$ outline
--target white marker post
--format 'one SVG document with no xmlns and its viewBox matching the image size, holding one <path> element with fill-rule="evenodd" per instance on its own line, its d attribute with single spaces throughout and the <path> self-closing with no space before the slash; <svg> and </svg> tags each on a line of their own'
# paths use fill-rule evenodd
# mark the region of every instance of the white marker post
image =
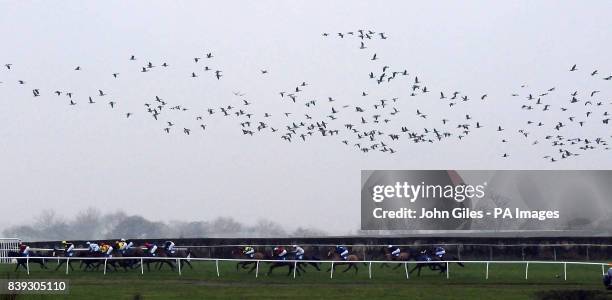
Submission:
<svg viewBox="0 0 612 300">
<path fill-rule="evenodd" d="M 29 260 L 29 256 L 27 256 L 26 259 L 26 264 L 27 274 L 30 275 Z M 602 267 L 603 269 L 603 264 Z"/>
<path fill-rule="evenodd" d="M 294 280 L 296 277 L 297 265 L 297 261 L 294 261 L 294 265 L 293 276 Z"/>
<path fill-rule="evenodd" d="M 220 261 L 216 260 L 216 267 L 217 277 L 220 277 L 219 266 L 219 262 Z"/>
<path fill-rule="evenodd" d="M 256 263 L 256 270 L 255 277 L 258 278 L 259 263 L 259 260 L 257 260 Z"/>
<path fill-rule="evenodd" d="M 528 278 L 528 272 L 529 262 L 526 263 L 525 276 L 526 281 Z"/>
<path fill-rule="evenodd" d="M 369 279 L 372 279 L 372 263 L 370 260 L 369 265 L 369 270 L 368 268 L 369 272 Z"/>
<path fill-rule="evenodd" d="M 143 259 L 142 256 L 140 260 L 141 268 L 141 275 L 144 275 L 144 268 Z"/>
<path fill-rule="evenodd" d="M 404 263 L 405 267 L 406 279 L 409 279 L 408 264 L 409 263 Z"/>
<path fill-rule="evenodd" d="M 69 274 L 69 257 L 66 261 L 66 274 Z"/>
<path fill-rule="evenodd" d="M 484 279 L 488 280 L 489 278 L 489 262 L 487 262 L 486 265 L 486 278 Z"/>
<path fill-rule="evenodd" d="M 182 274 L 181 269 L 181 262 L 180 258 L 177 258 L 176 261 L 177 261 L 179 276 L 183 275 Z"/>
<path fill-rule="evenodd" d="M 449 262 L 446 262 L 446 278 L 449 279 Z"/>
<path fill-rule="evenodd" d="M 567 280 L 567 263 L 564 263 L 564 280 Z"/>
<path fill-rule="evenodd" d="M 334 264 L 334 261 L 331 262 L 330 274 L 330 278 L 334 279 L 333 278 Z"/>
<path fill-rule="evenodd" d="M 104 263 L 104 275 L 106 275 L 107 269 L 107 262 L 108 258 L 105 258 Z"/>
</svg>

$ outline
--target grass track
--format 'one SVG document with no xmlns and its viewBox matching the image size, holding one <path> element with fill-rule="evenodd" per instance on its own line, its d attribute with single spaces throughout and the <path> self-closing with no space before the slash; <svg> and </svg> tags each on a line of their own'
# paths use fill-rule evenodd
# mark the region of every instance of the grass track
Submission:
<svg viewBox="0 0 612 300">
<path fill-rule="evenodd" d="M 266 276 L 267 264 L 261 262 L 259 277 L 244 271 L 236 272 L 234 262 L 220 262 L 220 278 L 216 275 L 215 262 L 193 262 L 195 269 L 183 268 L 182 276 L 166 267 L 163 271 L 153 270 L 142 275 L 139 268 L 125 272 L 121 270 L 103 275 L 101 271 L 95 272 L 75 271 L 64 275 L 65 269 L 55 272 L 51 270 L 42 270 L 33 265 L 29 279 L 55 278 L 70 279 L 71 288 L 69 295 L 21 295 L 16 299 L 99 299 L 103 297 L 110 299 L 132 299 L 137 293 L 144 299 L 241 299 L 249 298 L 324 299 L 378 299 L 382 298 L 439 299 L 534 299 L 537 292 L 556 290 L 590 290 L 603 291 L 600 266 L 567 265 L 568 281 L 563 281 L 563 265 L 529 264 L 529 278 L 525 280 L 525 264 L 489 264 L 489 279 L 485 280 L 486 264 L 467 264 L 464 269 L 453 263 L 450 269 L 450 279 L 446 279 L 446 275 L 424 269 L 420 278 L 414 272 L 407 281 L 403 267 L 393 270 L 374 264 L 372 268 L 373 278 L 369 279 L 367 266 L 360 264 L 358 275 L 351 271 L 342 274 L 343 266 L 338 267 L 332 280 L 328 271 L 329 263 L 323 263 L 321 273 L 309 266 L 306 273 L 294 279 L 286 275 L 288 268 L 278 269 L 270 276 Z M 14 265 L 0 265 L 0 275 L 4 278 L 28 278 L 24 271 L 13 272 Z M 54 269 L 55 261 L 48 265 Z M 612 298 L 612 293 L 603 295 Z"/>
</svg>

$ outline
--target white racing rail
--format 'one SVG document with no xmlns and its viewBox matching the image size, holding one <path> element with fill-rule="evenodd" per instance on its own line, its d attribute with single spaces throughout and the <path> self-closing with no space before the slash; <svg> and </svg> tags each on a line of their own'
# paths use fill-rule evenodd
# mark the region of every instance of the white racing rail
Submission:
<svg viewBox="0 0 612 300">
<path fill-rule="evenodd" d="M 119 260 L 140 260 L 141 274 L 144 275 L 144 260 L 158 261 L 163 260 L 175 261 L 178 267 L 178 274 L 182 276 L 181 263 L 182 260 L 191 261 L 215 262 L 217 277 L 220 277 L 219 262 L 256 262 L 256 267 L 255 276 L 257 279 L 259 272 L 259 266 L 260 262 L 277 263 L 281 262 L 288 263 L 293 263 L 293 278 L 296 278 L 297 263 L 326 263 L 331 264 L 330 271 L 330 278 L 333 278 L 334 268 L 334 264 L 339 264 L 346 265 L 347 263 L 362 264 L 368 265 L 368 270 L 369 278 L 372 279 L 372 264 L 404 264 L 406 279 L 410 278 L 408 269 L 408 265 L 425 264 L 446 264 L 446 278 L 450 279 L 450 267 L 452 263 L 475 264 L 486 264 L 485 279 L 489 279 L 489 264 L 521 264 L 525 265 L 525 280 L 528 280 L 529 264 L 562 264 L 564 272 L 564 280 L 567 280 L 567 265 L 582 265 L 601 266 L 601 272 L 602 276 L 606 274 L 605 267 L 612 266 L 610 263 L 584 262 L 564 261 L 565 262 L 553 261 L 475 261 L 471 260 L 463 261 L 397 261 L 347 261 L 343 260 L 339 261 L 321 260 L 277 260 L 263 259 L 259 260 L 253 259 L 235 259 L 213 258 L 189 258 L 167 257 L 80 257 L 76 258 L 66 257 L 39 257 L 21 257 L 12 259 L 26 259 L 26 264 L 27 274 L 30 275 L 29 261 L 33 259 L 52 260 L 66 260 L 66 274 L 69 274 L 69 261 L 95 260 L 104 262 L 104 274 L 106 275 L 108 261 Z"/>
<path fill-rule="evenodd" d="M 18 249 L 19 239 L 15 238 L 0 238 L 0 264 L 4 263 L 8 263 L 11 261 L 8 257 L 9 252 L 14 251 L 18 251 Z"/>
</svg>

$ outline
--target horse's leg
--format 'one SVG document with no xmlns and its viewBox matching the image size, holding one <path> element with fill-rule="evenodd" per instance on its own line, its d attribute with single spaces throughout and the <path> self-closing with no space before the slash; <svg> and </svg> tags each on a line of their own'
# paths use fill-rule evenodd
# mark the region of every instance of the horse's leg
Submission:
<svg viewBox="0 0 612 300">
<path fill-rule="evenodd" d="M 252 273 L 257 267 L 257 263 L 254 263 L 256 264 L 252 264 L 254 265 L 249 269 L 248 274 Z"/>
<path fill-rule="evenodd" d="M 408 273 L 411 274 L 419 267 L 419 263 L 416 263 L 416 265 L 411 269 L 412 270 Z"/>
<path fill-rule="evenodd" d="M 303 263 L 299 263 L 297 264 L 298 266 L 298 271 L 304 271 L 302 272 L 306 273 L 306 268 L 307 264 Z"/>
<path fill-rule="evenodd" d="M 445 272 L 447 268 L 446 269 L 446 264 L 440 264 L 439 266 L 440 270 L 440 274 L 444 273 Z"/>
<path fill-rule="evenodd" d="M 347 272 L 351 267 L 351 264 L 349 263 L 347 263 L 347 267 L 344 271 L 343 269 L 343 273 Z"/>
<path fill-rule="evenodd" d="M 273 270 L 281 265 L 278 264 L 280 263 L 273 263 L 270 267 L 268 272 L 267 275 L 271 275 Z"/>
<path fill-rule="evenodd" d="M 175 269 L 175 266 L 173 262 L 171 261 L 166 260 L 166 261 L 170 267 L 172 271 L 173 270 Z"/>
<path fill-rule="evenodd" d="M 396 270 L 401 267 L 402 263 L 397 263 L 397 265 L 392 269 L 395 270 Z M 404 263 L 407 263 L 405 260 Z"/>
<path fill-rule="evenodd" d="M 64 260 L 61 260 L 58 264 L 56 268 L 55 267 L 55 271 L 58 271 L 59 269 L 65 262 Z"/>
</svg>

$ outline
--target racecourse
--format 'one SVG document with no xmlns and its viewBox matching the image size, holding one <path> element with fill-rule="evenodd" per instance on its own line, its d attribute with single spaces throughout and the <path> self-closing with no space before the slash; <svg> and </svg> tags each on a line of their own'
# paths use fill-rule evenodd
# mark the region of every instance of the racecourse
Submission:
<svg viewBox="0 0 612 300">
<path fill-rule="evenodd" d="M 182 267 L 180 276 L 177 270 L 170 270 L 167 266 L 160 270 L 145 270 L 142 275 L 140 267 L 127 271 L 108 271 L 105 276 L 102 270 L 85 272 L 78 269 L 78 264 L 74 265 L 76 269 L 65 275 L 65 266 L 54 272 L 56 261 L 49 261 L 47 270 L 40 269 L 39 265 L 30 265 L 30 276 L 23 270 L 13 272 L 15 265 L 9 264 L 0 265 L 0 278 L 23 279 L 70 279 L 70 293 L 66 295 L 45 295 L 43 299 L 98 299 L 102 297 L 114 299 L 133 299 L 138 295 L 145 299 L 276 298 L 308 299 L 327 298 L 375 299 L 383 297 L 421 299 L 439 298 L 448 299 L 527 299 L 537 299 L 550 291 L 600 293 L 604 297 L 612 295 L 605 291 L 601 282 L 601 265 L 567 265 L 567 280 L 564 280 L 563 264 L 529 264 L 528 279 L 525 279 L 525 263 L 489 264 L 489 278 L 486 280 L 486 263 L 469 263 L 463 268 L 451 263 L 448 280 L 446 274 L 424 269 L 420 277 L 413 273 L 408 280 L 403 267 L 393 270 L 374 263 L 372 269 L 372 278 L 369 278 L 368 266 L 360 262 L 358 274 L 351 271 L 343 273 L 344 266 L 339 266 L 330 279 L 329 262 L 321 262 L 321 272 L 308 265 L 306 273 L 296 277 L 287 276 L 288 268 L 277 268 L 271 276 L 266 275 L 268 264 L 261 262 L 258 276 L 245 270 L 236 271 L 236 262 L 219 261 L 219 276 L 215 262 L 192 261 L 194 268 Z M 16 299 L 41 299 L 41 295 L 19 295 Z"/>
</svg>

